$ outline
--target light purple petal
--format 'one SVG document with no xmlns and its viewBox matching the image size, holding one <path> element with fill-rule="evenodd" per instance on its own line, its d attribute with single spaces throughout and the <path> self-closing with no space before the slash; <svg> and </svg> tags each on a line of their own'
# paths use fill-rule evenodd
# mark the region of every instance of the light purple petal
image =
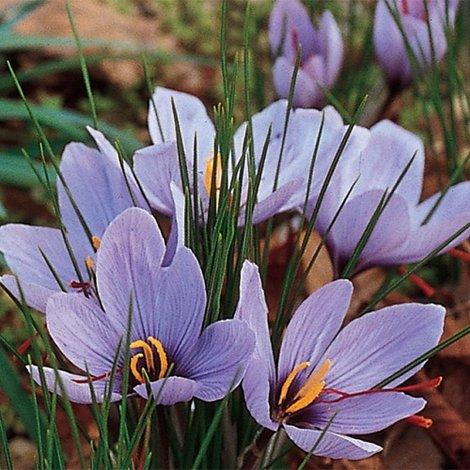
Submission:
<svg viewBox="0 0 470 470">
<path fill-rule="evenodd" d="M 268 322 L 268 310 L 258 268 L 255 264 L 249 261 L 244 261 L 241 272 L 239 300 L 234 318 L 242 320 L 246 322 L 255 335 L 256 339 L 256 344 L 252 359 L 265 361 L 270 383 L 274 385 L 276 372 L 275 371 L 273 352 L 271 343 Z"/>
<path fill-rule="evenodd" d="M 194 138 L 197 133 L 198 149 L 198 161 L 203 165 L 206 157 L 213 154 L 215 131 L 214 126 L 208 115 L 204 105 L 198 98 L 189 94 L 161 87 L 157 87 L 149 104 L 148 123 L 150 135 L 154 144 L 159 144 L 165 141 L 166 142 L 176 141 L 176 129 L 171 101 L 173 99 L 177 113 L 186 157 L 190 161 L 192 161 L 194 142 Z M 155 105 L 164 139 L 162 137 L 155 112 L 153 104 Z"/>
<path fill-rule="evenodd" d="M 277 53 L 281 45 L 283 45 L 282 51 L 283 55 L 288 55 L 291 60 L 297 51 L 292 51 L 291 39 L 292 39 L 293 32 L 302 46 L 302 56 L 305 57 L 312 53 L 312 48 L 315 43 L 316 33 L 305 7 L 297 0 L 278 0 L 275 5 L 271 13 L 268 33 L 271 46 L 271 50 L 273 54 Z"/>
<path fill-rule="evenodd" d="M 183 364 L 177 364 L 177 373 L 198 382 L 198 386 L 194 394 L 195 397 L 205 401 L 214 401 L 224 397 L 239 384 L 244 374 L 248 361 L 252 354 L 255 346 L 255 336 L 244 321 L 236 320 L 223 320 L 212 324 L 206 328 L 198 340 L 193 351 L 185 359 Z"/>
<path fill-rule="evenodd" d="M 405 86 L 409 84 L 412 78 L 411 71 L 404 42 L 401 33 L 387 7 L 385 0 L 378 0 L 375 13 L 373 34 L 375 51 L 380 65 L 386 74 L 390 82 L 399 86 Z"/>
<path fill-rule="evenodd" d="M 424 399 L 411 397 L 403 393 L 395 392 L 386 392 L 347 398 L 336 403 L 320 403 L 312 405 L 308 413 L 311 417 L 312 423 L 321 428 L 327 425 L 333 414 L 337 413 L 328 431 L 344 434 L 367 434 L 379 431 L 402 419 L 417 413 L 423 409 L 426 403 Z M 332 394 L 323 398 L 327 400 L 338 399 L 337 395 Z"/>
<path fill-rule="evenodd" d="M 170 142 L 154 145 L 138 150 L 134 156 L 134 170 L 140 182 L 144 188 L 147 198 L 154 209 L 166 215 L 171 215 L 173 205 L 170 185 L 172 181 L 178 182 L 181 181 L 176 144 L 174 141 Z"/>
<path fill-rule="evenodd" d="M 336 269 L 342 269 L 346 261 L 350 258 L 366 229 L 383 195 L 382 190 L 371 190 L 355 197 L 347 202 L 332 228 L 327 243 L 333 256 Z M 409 232 L 409 218 L 407 204 L 400 195 L 394 194 L 379 217 L 369 237 L 366 245 L 361 254 L 356 270 L 362 269 L 375 263 L 386 262 L 392 250 L 401 246 L 407 239 Z"/>
<path fill-rule="evenodd" d="M 68 398 L 71 402 L 82 404 L 89 404 L 93 403 L 95 398 L 97 403 L 102 403 L 108 395 L 106 388 L 107 381 L 96 381 L 91 383 L 95 396 L 93 399 L 89 383 L 77 383 L 76 380 L 84 380 L 86 377 L 59 370 L 57 371 L 60 376 L 63 388 Z M 53 368 L 43 367 L 44 376 L 48 390 L 59 395 L 63 395 L 61 386 L 57 379 L 56 373 Z M 41 378 L 39 368 L 35 365 L 26 367 L 37 384 L 41 386 Z M 119 401 L 122 397 L 118 392 L 112 392 L 110 398 L 111 402 Z"/>
<path fill-rule="evenodd" d="M 325 380 L 327 388 L 333 388 L 348 392 L 364 391 L 374 386 L 426 352 L 437 344 L 442 333 L 445 310 L 442 306 L 430 304 L 403 304 L 384 308 L 365 315 L 348 324 L 339 334 L 319 362 L 330 358 L 332 363 L 330 371 Z M 404 381 L 424 366 L 423 362 L 391 383 L 386 387 L 392 387 Z"/>
<path fill-rule="evenodd" d="M 306 452 L 310 452 L 316 444 L 314 455 L 329 457 L 335 459 L 342 459 L 357 460 L 364 459 L 382 450 L 382 448 L 372 443 L 333 433 L 327 431 L 320 441 L 321 431 L 312 429 L 302 429 L 294 426 L 284 425 L 285 429 L 289 437 L 295 444 Z"/>
<path fill-rule="evenodd" d="M 420 225 L 441 195 L 437 194 L 421 203 L 412 214 L 414 226 L 406 244 L 393 253 L 395 263 L 409 263 L 419 261 L 465 226 L 470 222 L 470 211 L 469 207 L 470 193 L 470 182 L 466 181 L 458 184 L 450 188 L 427 224 Z M 451 242 L 441 252 L 445 252 L 466 240 L 470 235 L 470 227 Z"/>
<path fill-rule="evenodd" d="M 162 269 L 160 274 L 153 284 L 144 284 L 145 288 L 150 291 L 155 300 L 153 308 L 147 312 L 148 322 L 148 334 L 152 335 L 161 341 L 170 359 L 175 362 L 178 370 L 182 360 L 187 356 L 197 342 L 201 330 L 206 304 L 206 291 L 203 276 L 197 258 L 189 249 L 183 247 L 177 251 L 170 266 Z"/>
<path fill-rule="evenodd" d="M 193 397 L 198 384 L 194 381 L 186 378 L 174 376 L 157 380 L 149 384 L 153 397 L 159 405 L 172 405 L 177 403 L 190 401 Z M 144 398 L 148 399 L 147 384 L 142 384 L 134 387 L 134 391 Z"/>
<path fill-rule="evenodd" d="M 47 328 L 54 342 L 68 359 L 77 367 L 94 375 L 99 375 L 110 372 L 113 366 L 113 362 L 116 356 L 121 335 L 112 327 L 105 313 L 100 308 L 96 301 L 87 298 L 82 294 L 71 294 L 59 293 L 51 297 L 47 305 L 46 316 Z"/>
<path fill-rule="evenodd" d="M 171 225 L 171 229 L 164 258 L 162 264 L 164 266 L 171 264 L 176 252 L 179 248 L 184 247 L 185 239 L 185 197 L 182 191 L 175 183 L 171 183 L 170 187 L 172 196 L 172 213 L 173 215 Z"/>
<path fill-rule="evenodd" d="M 46 307 L 49 297 L 58 292 L 36 284 L 19 281 L 15 276 L 9 275 L 4 275 L 0 277 L 0 284 L 6 288 L 20 303 L 24 300 L 28 306 L 37 310 L 42 313 L 46 313 Z M 18 281 L 20 287 L 18 287 Z"/>
<path fill-rule="evenodd" d="M 295 366 L 304 361 L 310 361 L 314 367 L 339 330 L 350 303 L 353 288 L 351 282 L 347 280 L 337 280 L 326 285 L 314 292 L 299 306 L 286 329 L 280 351 L 278 367 L 278 379 L 281 384 Z"/>
<path fill-rule="evenodd" d="M 360 172 L 362 176 L 359 180 L 358 185 L 355 189 L 356 193 L 371 189 L 371 178 L 373 174 L 373 189 L 392 189 L 412 157 L 416 154 L 412 164 L 398 186 L 395 193 L 400 195 L 411 205 L 417 205 L 421 194 L 424 169 L 424 148 L 421 138 L 388 120 L 383 120 L 373 126 L 370 130 L 370 140 L 368 146 L 362 151 Z"/>
<path fill-rule="evenodd" d="M 293 100 L 293 106 L 306 108 L 311 107 L 319 107 L 323 102 L 323 93 L 321 89 L 306 71 L 300 68 L 297 74 Z M 275 62 L 273 68 L 273 82 L 278 96 L 285 99 L 288 98 L 295 65 L 284 57 L 278 57 Z"/>
<path fill-rule="evenodd" d="M 323 14 L 321 18 L 318 36 L 322 47 L 322 55 L 324 59 L 326 67 L 325 74 L 325 85 L 332 88 L 338 76 L 341 69 L 343 58 L 343 42 L 340 29 L 331 12 L 327 10 Z"/>
<path fill-rule="evenodd" d="M 74 200 L 93 235 L 101 237 L 109 224 L 115 217 L 126 209 L 134 206 L 134 200 L 139 207 L 147 207 L 127 165 L 124 163 L 124 173 L 121 168 L 118 155 L 116 151 L 100 132 L 88 128 L 91 134 L 98 144 L 100 151 L 88 147 L 80 143 L 72 143 L 66 146 L 62 158 L 60 169 Z M 80 244 L 92 251 L 81 223 L 60 180 L 58 184 L 59 202 L 62 218 L 74 244 Z"/>
<path fill-rule="evenodd" d="M 146 211 L 136 208 L 131 208 L 120 215 L 110 224 L 103 237 L 97 258 L 97 281 L 99 294 L 106 313 L 117 330 L 123 332 L 127 330 L 130 304 L 133 304 L 132 331 L 140 338 L 146 338 L 150 334 L 156 299 L 159 288 L 157 281 L 165 249 L 164 241 L 155 219 Z"/>
<path fill-rule="evenodd" d="M 303 187 L 303 181 L 298 179 L 285 184 L 266 198 L 256 203 L 252 216 L 252 224 L 255 225 L 264 221 L 276 214 L 293 209 L 298 204 L 298 198 L 294 198 L 300 190 L 298 189 Z M 239 223 L 240 225 L 245 223 L 245 216 L 244 214 L 240 216 Z"/>
<path fill-rule="evenodd" d="M 0 227 L 0 251 L 2 251 L 9 266 L 23 282 L 36 284 L 54 291 L 60 291 L 60 287 L 54 277 L 41 254 L 39 248 L 43 251 L 59 277 L 65 286 L 73 279 L 77 279 L 71 260 L 59 229 L 31 226 L 19 224 L 8 224 Z M 80 248 L 74 247 L 74 254 L 80 264 L 84 267 L 85 252 Z"/>
</svg>

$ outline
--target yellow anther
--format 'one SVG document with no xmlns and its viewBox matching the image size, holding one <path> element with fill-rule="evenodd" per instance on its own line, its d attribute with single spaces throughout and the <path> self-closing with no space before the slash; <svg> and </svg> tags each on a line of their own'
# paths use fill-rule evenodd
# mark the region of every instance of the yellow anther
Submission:
<svg viewBox="0 0 470 470">
<path fill-rule="evenodd" d="M 142 340 L 138 340 L 133 342 L 130 344 L 130 349 L 142 348 L 144 354 L 147 367 L 150 371 L 154 371 L 154 362 L 153 353 L 151 348 L 149 344 Z"/>
<path fill-rule="evenodd" d="M 153 337 L 148 337 L 148 341 L 154 346 L 157 352 L 160 362 L 160 370 L 158 379 L 159 378 L 160 379 L 165 377 L 168 369 L 168 361 L 166 353 L 161 342 L 155 338 Z"/>
<path fill-rule="evenodd" d="M 310 405 L 319 395 L 325 386 L 324 379 L 328 372 L 331 366 L 331 361 L 327 359 L 313 372 L 303 386 L 297 393 L 294 398 L 294 402 L 286 409 L 286 413 L 294 413 L 303 409 Z"/>
<path fill-rule="evenodd" d="M 293 369 L 288 375 L 282 386 L 280 393 L 278 404 L 279 406 L 283 403 L 287 395 L 289 389 L 292 383 L 296 377 L 301 371 L 310 366 L 310 362 L 306 361 L 297 365 Z"/>
<path fill-rule="evenodd" d="M 222 166 L 220 154 L 215 157 L 206 159 L 206 162 L 204 174 L 204 184 L 207 194 L 211 195 L 214 167 L 214 160 L 216 160 L 214 180 L 215 184 L 216 195 L 218 196 L 218 192 L 220 189 L 222 181 Z"/>
<path fill-rule="evenodd" d="M 91 256 L 87 256 L 85 260 L 85 263 L 88 269 L 90 270 L 94 270 L 95 266 L 95 263 L 92 257 Z"/>
<path fill-rule="evenodd" d="M 130 369 L 133 375 L 138 382 L 143 383 L 145 382 L 141 373 L 137 370 L 137 366 L 139 359 L 144 357 L 144 355 L 140 353 L 138 353 L 130 358 Z"/>
<path fill-rule="evenodd" d="M 96 236 L 92 236 L 91 241 L 92 239 L 92 244 L 94 249 L 97 250 L 99 249 L 101 245 L 101 241 L 100 237 Z"/>
</svg>

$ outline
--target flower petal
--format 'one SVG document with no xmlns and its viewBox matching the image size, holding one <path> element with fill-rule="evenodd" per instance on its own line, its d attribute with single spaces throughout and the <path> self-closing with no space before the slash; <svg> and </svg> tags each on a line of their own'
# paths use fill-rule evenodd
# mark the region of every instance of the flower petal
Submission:
<svg viewBox="0 0 470 470">
<path fill-rule="evenodd" d="M 68 286 L 69 282 L 77 277 L 60 230 L 46 227 L 38 227 L 19 224 L 8 224 L 0 227 L 0 249 L 4 254 L 9 267 L 18 275 L 22 282 L 35 284 L 57 292 L 61 290 L 51 271 L 40 252 L 39 247 L 44 253 L 64 285 Z M 74 246 L 74 255 L 84 268 L 85 251 L 80 247 Z"/>
<path fill-rule="evenodd" d="M 258 268 L 255 264 L 249 261 L 244 261 L 241 272 L 239 301 L 237 307 L 234 318 L 245 321 L 248 325 L 255 335 L 256 343 L 253 355 L 253 359 L 265 362 L 269 377 L 270 384 L 274 385 L 276 372 L 275 371 L 274 359 L 269 330 L 268 321 L 268 310 Z"/>
<path fill-rule="evenodd" d="M 46 313 L 46 308 L 47 302 L 51 295 L 52 295 L 58 292 L 33 283 L 29 283 L 21 281 L 14 276 L 10 275 L 4 275 L 0 277 L 0 284 L 5 288 L 20 302 L 25 301 L 26 305 L 37 310 L 42 313 Z"/>
<path fill-rule="evenodd" d="M 52 339 L 66 357 L 77 367 L 94 375 L 109 373 L 112 369 L 121 336 L 110 324 L 106 315 L 95 301 L 87 298 L 82 294 L 71 294 L 59 293 L 51 297 L 47 305 L 46 316 L 47 327 Z"/>
<path fill-rule="evenodd" d="M 172 405 L 177 403 L 190 401 L 193 397 L 198 384 L 193 380 L 181 377 L 173 376 L 154 381 L 149 384 L 153 397 L 158 405 Z M 146 384 L 142 384 L 134 387 L 134 391 L 144 398 L 148 400 L 147 386 Z"/>
<path fill-rule="evenodd" d="M 402 304 L 384 308 L 365 315 L 351 322 L 342 330 L 328 349 L 321 360 L 330 359 L 332 363 L 330 371 L 326 378 L 326 387 L 338 389 L 347 392 L 354 392 L 367 390 L 408 364 L 436 345 L 442 333 L 445 310 L 442 306 L 431 304 Z M 404 381 L 423 367 L 424 362 L 391 383 L 386 387 L 392 387 Z"/>
<path fill-rule="evenodd" d="M 285 332 L 280 351 L 278 367 L 278 382 L 282 383 L 295 366 L 302 362 L 310 361 L 314 367 L 339 330 L 350 303 L 353 288 L 351 282 L 347 280 L 337 280 L 322 287 L 309 296 L 299 307 L 294 314 Z"/>
<path fill-rule="evenodd" d="M 100 298 L 107 315 L 117 331 L 126 332 L 129 314 L 129 305 L 133 304 L 132 331 L 140 338 L 146 338 L 151 334 L 149 328 L 152 323 L 151 317 L 155 312 L 156 297 L 159 287 L 157 282 L 165 249 L 164 241 L 155 219 L 146 211 L 136 208 L 130 208 L 120 215 L 110 224 L 103 237 L 97 258 L 97 282 Z"/>
<path fill-rule="evenodd" d="M 59 370 L 57 372 L 60 376 L 61 381 L 66 395 L 71 402 L 82 404 L 90 404 L 94 402 L 90 387 L 90 383 L 78 383 L 74 381 L 78 380 L 82 380 L 86 377 Z M 48 367 L 43 367 L 44 376 L 48 390 L 63 397 L 62 388 L 57 379 L 56 371 Z M 106 381 L 91 382 L 94 391 L 96 403 L 102 403 L 108 395 L 106 388 Z M 38 366 L 27 366 L 28 370 L 37 384 L 41 386 L 41 376 Z M 116 392 L 112 392 L 110 398 L 111 402 L 119 401 L 123 396 Z"/>
<path fill-rule="evenodd" d="M 343 60 L 343 42 L 340 29 L 338 25 L 330 11 L 326 10 L 322 15 L 320 23 L 318 36 L 321 42 L 322 48 L 322 55 L 324 59 L 326 68 L 325 73 L 325 85 L 332 88 L 340 72 Z"/>
<path fill-rule="evenodd" d="M 372 189 L 391 189 L 396 183 L 398 179 L 411 159 L 415 155 L 413 162 L 398 186 L 395 193 L 400 195 L 411 205 L 418 204 L 422 188 L 424 168 L 424 148 L 422 140 L 417 136 L 392 122 L 387 120 L 383 120 L 373 126 L 370 130 L 370 140 L 368 145 L 362 152 L 360 172 L 362 176 L 355 189 L 356 193 L 371 189 L 371 178 L 373 177 Z"/>
<path fill-rule="evenodd" d="M 288 425 L 284 425 L 285 429 L 289 437 L 295 444 L 306 452 L 310 452 L 315 447 L 314 455 L 338 459 L 342 459 L 357 460 L 364 459 L 382 450 L 382 448 L 372 443 L 356 439 L 327 431 L 321 439 L 320 438 L 322 431 L 314 429 L 304 429 Z"/>
<path fill-rule="evenodd" d="M 248 361 L 252 354 L 255 346 L 255 336 L 244 321 L 236 320 L 223 320 L 212 324 L 206 328 L 198 340 L 193 350 L 182 364 L 177 364 L 177 373 L 196 381 L 199 385 L 194 394 L 195 397 L 205 401 L 213 401 L 221 399 L 239 384 L 244 374 Z"/>
<path fill-rule="evenodd" d="M 149 131 L 154 144 L 159 144 L 163 142 L 167 142 L 176 141 L 176 129 L 172 105 L 172 99 L 176 109 L 186 157 L 190 161 L 192 161 L 194 138 L 197 134 L 198 150 L 198 157 L 202 170 L 205 157 L 212 155 L 213 151 L 215 132 L 214 126 L 208 115 L 204 105 L 198 98 L 189 94 L 161 87 L 157 87 L 152 98 L 149 105 L 148 120 Z M 158 114 L 158 121 L 155 112 L 155 107 Z"/>
<path fill-rule="evenodd" d="M 353 253 L 379 204 L 384 192 L 380 190 L 371 190 L 357 196 L 347 202 L 332 228 L 327 240 L 327 244 L 333 257 L 336 268 L 340 270 Z M 404 199 L 399 194 L 393 194 L 388 203 L 380 215 L 361 254 L 359 261 L 356 267 L 356 271 L 380 262 L 386 264 L 392 251 L 406 242 L 409 232 L 409 221 L 408 208 Z"/>
<path fill-rule="evenodd" d="M 424 408 L 426 401 L 420 398 L 415 398 L 399 392 L 384 392 L 347 398 L 335 403 L 316 403 L 309 408 L 308 413 L 303 413 L 302 418 L 318 427 L 322 428 L 327 425 L 333 414 L 337 413 L 328 431 L 344 434 L 367 434 L 379 431 L 400 420 L 419 412 Z M 325 400 L 333 400 L 339 397 L 333 393 L 321 397 Z M 309 414 L 310 418 L 305 415 Z"/>
<path fill-rule="evenodd" d="M 171 216 L 173 206 L 170 185 L 172 181 L 178 182 L 181 180 L 176 143 L 172 141 L 143 148 L 137 151 L 134 156 L 134 169 L 137 176 L 144 188 L 147 197 L 152 207 L 163 214 Z"/>
<path fill-rule="evenodd" d="M 88 147 L 80 143 L 72 143 L 66 146 L 62 158 L 60 169 L 75 202 L 93 235 L 101 237 L 109 224 L 115 217 L 126 209 L 134 206 L 134 200 L 139 207 L 147 207 L 127 165 L 124 163 L 124 174 L 121 168 L 118 155 L 116 151 L 100 132 L 87 128 L 99 146 L 99 151 Z M 88 249 L 92 251 L 81 223 L 60 180 L 58 180 L 59 205 L 64 223 L 74 244 L 80 243 Z"/>
<path fill-rule="evenodd" d="M 154 284 L 143 284 L 147 290 L 152 291 L 151 295 L 156 299 L 152 309 L 147 311 L 148 323 L 148 334 L 153 335 L 161 341 L 171 361 L 175 362 L 177 372 L 181 363 L 187 356 L 195 345 L 200 334 L 206 305 L 206 291 L 203 276 L 197 258 L 189 249 L 183 247 L 178 250 L 169 266 L 161 270 L 160 276 L 156 280 Z"/>
<path fill-rule="evenodd" d="M 167 243 L 165 255 L 162 264 L 164 266 L 168 266 L 172 261 L 178 249 L 184 247 L 185 239 L 185 197 L 179 186 L 172 182 L 170 185 L 172 200 L 172 218 L 170 234 Z"/>
</svg>

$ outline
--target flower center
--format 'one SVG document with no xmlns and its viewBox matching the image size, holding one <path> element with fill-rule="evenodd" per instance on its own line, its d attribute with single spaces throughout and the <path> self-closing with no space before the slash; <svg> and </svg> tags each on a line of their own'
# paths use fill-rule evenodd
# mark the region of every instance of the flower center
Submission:
<svg viewBox="0 0 470 470">
<path fill-rule="evenodd" d="M 130 359 L 130 370 L 134 379 L 139 383 L 144 383 L 148 380 L 153 381 L 164 378 L 168 370 L 168 359 L 162 343 L 151 335 L 146 341 L 140 339 L 132 342 L 130 345 L 130 350 L 139 350 L 140 352 L 134 353 Z"/>
<path fill-rule="evenodd" d="M 295 413 L 309 406 L 320 394 L 325 387 L 325 383 L 324 379 L 328 372 L 331 366 L 331 361 L 327 359 L 313 371 L 303 385 L 289 402 L 285 403 L 290 388 L 293 382 L 300 372 L 310 366 L 310 362 L 306 361 L 296 365 L 286 378 L 281 388 L 278 403 L 282 410 L 282 415 Z"/>
<path fill-rule="evenodd" d="M 218 200 L 219 194 L 221 188 L 222 182 L 222 168 L 221 157 L 218 153 L 215 157 L 206 159 L 204 174 L 204 186 L 209 197 L 212 192 L 212 184 L 215 183 L 215 188 L 216 200 Z"/>
</svg>

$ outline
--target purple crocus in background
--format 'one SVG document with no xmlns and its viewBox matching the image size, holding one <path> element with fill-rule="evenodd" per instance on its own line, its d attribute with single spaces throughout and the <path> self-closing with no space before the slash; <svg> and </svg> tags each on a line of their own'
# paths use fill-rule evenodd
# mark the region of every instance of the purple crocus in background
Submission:
<svg viewBox="0 0 470 470">
<path fill-rule="evenodd" d="M 349 436 L 368 434 L 384 429 L 397 421 L 412 416 L 424 408 L 426 401 L 403 393 L 414 387 L 396 387 L 422 368 L 422 363 L 381 389 L 373 387 L 436 345 L 442 333 L 445 309 L 438 305 L 405 304 L 389 307 L 373 312 L 353 321 L 340 331 L 341 324 L 348 309 L 352 292 L 352 284 L 346 280 L 338 280 L 328 284 L 312 294 L 298 307 L 285 331 L 276 368 L 269 334 L 266 304 L 257 266 L 245 261 L 242 272 L 240 296 L 236 317 L 245 320 L 256 334 L 256 347 L 242 383 L 246 404 L 253 418 L 263 427 L 276 431 L 282 426 L 292 441 L 307 453 L 315 447 L 314 454 L 334 458 L 363 459 L 381 450 L 378 445 Z M 421 386 L 437 386 L 439 379 Z M 330 423 L 329 428 L 319 441 L 322 430 Z"/>
<path fill-rule="evenodd" d="M 427 69 L 432 65 L 432 49 L 438 62 L 445 54 L 447 47 L 445 28 L 447 21 L 452 28 L 458 7 L 458 0 L 443 1 L 439 0 L 427 0 L 430 31 L 428 27 L 427 14 L 423 0 L 378 0 L 374 22 L 374 44 L 377 57 L 380 64 L 386 75 L 391 87 L 398 90 L 406 86 L 412 81 L 413 71 L 403 35 L 405 35 L 409 45 L 419 64 L 420 68 Z M 391 9 L 396 11 L 403 28 L 403 34 L 394 19 L 387 5 L 387 1 Z M 431 33 L 432 41 L 432 46 L 429 33 Z"/>
<path fill-rule="evenodd" d="M 154 144 L 137 152 L 134 157 L 135 171 L 144 188 L 150 202 L 155 209 L 167 215 L 172 215 L 173 207 L 170 187 L 173 180 L 181 188 L 181 181 L 176 142 L 175 125 L 171 102 L 173 100 L 178 115 L 189 175 L 192 184 L 194 139 L 197 135 L 197 166 L 198 192 L 204 210 L 207 211 L 212 180 L 212 172 L 216 171 L 215 183 L 220 184 L 221 171 L 220 164 L 214 163 L 214 148 L 215 130 L 203 104 L 197 97 L 158 86 L 149 107 L 149 131 Z M 322 112 L 311 109 L 300 109 L 292 110 L 288 124 L 281 162 L 277 189 L 272 191 L 278 164 L 286 117 L 287 100 L 279 100 L 252 117 L 253 141 L 255 164 L 258 169 L 268 132 L 271 127 L 271 136 L 260 182 L 253 218 L 254 225 L 278 213 L 289 210 L 302 204 L 305 198 L 308 170 L 322 119 Z M 341 117 L 329 106 L 325 111 L 324 126 L 314 174 L 314 185 L 320 184 L 346 130 Z M 369 131 L 358 127 L 352 134 L 344 152 L 346 156 L 361 150 L 367 143 Z M 246 121 L 237 130 L 234 135 L 235 163 L 241 158 L 247 129 Z M 248 192 L 248 178 L 246 172 L 241 183 L 241 209 L 243 213 Z M 230 180 L 233 168 L 227 168 Z M 242 213 L 239 223 L 243 224 L 245 220 Z"/>
<path fill-rule="evenodd" d="M 325 239 L 338 276 L 354 251 L 386 190 L 392 190 L 409 161 L 415 155 L 413 162 L 387 203 L 370 236 L 355 268 L 356 272 L 375 265 L 390 266 L 418 262 L 470 222 L 470 182 L 462 182 L 450 188 L 443 196 L 440 192 L 420 203 L 424 169 L 424 149 L 422 141 L 416 135 L 387 120 L 378 123 L 370 129 L 370 139 L 365 149 L 350 159 L 344 159 L 327 191 L 320 208 L 316 228 Z M 470 228 L 453 240 L 442 252 L 447 251 L 467 239 L 470 233 Z M 358 176 L 358 181 L 335 222 L 331 224 L 344 198 Z M 318 195 L 313 193 L 309 211 L 310 213 Z M 427 216 L 440 200 L 428 221 Z"/>
<path fill-rule="evenodd" d="M 201 270 L 194 254 L 187 247 L 178 249 L 169 267 L 161 267 L 165 251 L 164 241 L 155 219 L 147 212 L 138 208 L 130 208 L 117 217 L 108 227 L 103 237 L 96 264 L 96 282 L 102 307 L 95 301 L 78 294 L 61 293 L 53 295 L 48 302 L 46 316 L 47 327 L 52 339 L 67 359 L 75 366 L 90 373 L 92 377 L 59 371 L 67 395 L 72 402 L 91 403 L 90 380 L 94 388 L 97 401 L 103 401 L 115 357 L 117 368 L 111 396 L 113 401 L 121 398 L 122 377 L 127 347 L 119 347 L 120 342 L 127 337 L 130 304 L 133 308 L 130 335 L 130 372 L 129 392 L 147 398 L 147 385 L 158 403 L 168 405 L 189 400 L 195 397 L 205 401 L 219 400 L 239 383 L 255 343 L 254 335 L 243 320 L 221 320 L 202 330 L 206 304 L 206 292 Z M 61 393 L 54 370 L 50 368 L 43 368 L 49 390 Z M 40 382 L 39 370 L 35 365 L 30 370 L 36 381 Z"/>
<path fill-rule="evenodd" d="M 272 53 L 276 59 L 273 68 L 273 81 L 278 96 L 282 98 L 288 98 L 299 46 L 301 47 L 300 65 L 297 77 L 293 100 L 293 105 L 300 107 L 320 107 L 325 101 L 323 88 L 331 89 L 335 83 L 341 68 L 343 57 L 343 43 L 340 30 L 330 11 L 325 11 L 320 19 L 318 27 L 313 25 L 305 8 L 298 0 L 278 0 L 271 13 L 269 25 L 269 37 Z"/>
<path fill-rule="evenodd" d="M 77 263 L 77 267 L 82 277 L 81 282 L 60 230 L 55 228 L 32 226 L 21 224 L 8 224 L 0 227 L 0 247 L 10 268 L 17 275 L 27 304 L 32 307 L 44 312 L 49 295 L 62 290 L 56 276 L 66 290 L 87 290 L 89 277 L 86 264 L 92 264 L 103 233 L 115 216 L 136 203 L 139 207 L 145 207 L 145 203 L 129 169 L 124 162 L 125 178 L 116 151 L 100 132 L 87 128 L 98 146 L 97 150 L 88 147 L 81 143 L 69 143 L 64 150 L 60 170 L 72 196 L 92 235 L 92 240 L 89 239 L 70 200 L 62 184 L 58 178 L 58 201 L 62 219 L 70 246 Z M 16 278 L 11 275 L 3 275 L 0 282 L 19 299 L 21 298 Z M 41 250 L 52 266 L 52 271 L 42 254 Z"/>
</svg>

